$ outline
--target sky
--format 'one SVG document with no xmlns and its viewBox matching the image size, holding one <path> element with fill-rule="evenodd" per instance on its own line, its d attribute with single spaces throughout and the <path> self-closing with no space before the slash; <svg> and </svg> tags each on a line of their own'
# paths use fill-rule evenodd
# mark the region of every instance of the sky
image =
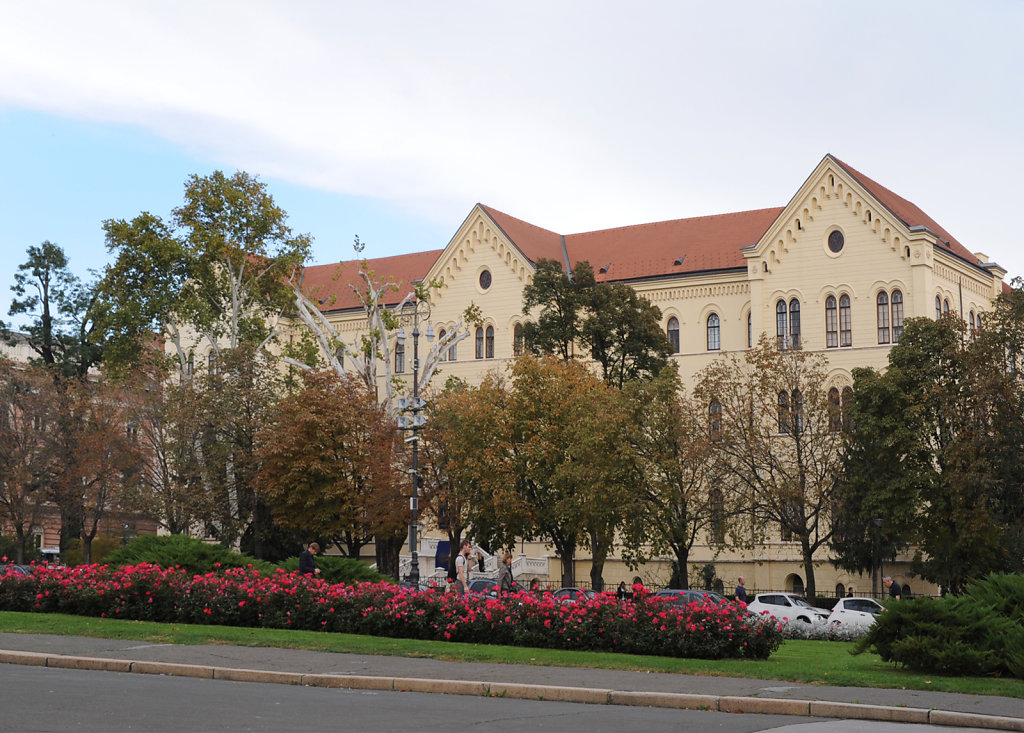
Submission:
<svg viewBox="0 0 1024 733">
<path fill-rule="evenodd" d="M 1015 0 L 826 3 L 797 0 L 719 3 L 678 1 L 362 2 L 230 0 L 155 2 L 0 0 L 0 319 L 10 303 L 9 287 L 28 246 L 50 239 L 63 247 L 76 274 L 85 278 L 108 263 L 101 222 L 147 211 L 165 217 L 180 204 L 187 176 L 244 170 L 262 179 L 296 231 L 313 235 L 315 265 L 353 258 L 352 240 L 358 234 L 369 258 L 445 247 L 477 201 L 562 234 L 784 205 L 828 152 L 921 207 L 973 252 L 984 252 L 1014 275 L 1024 275 L 1024 248 L 1011 228 L 1023 194 L 1024 4 Z"/>
</svg>

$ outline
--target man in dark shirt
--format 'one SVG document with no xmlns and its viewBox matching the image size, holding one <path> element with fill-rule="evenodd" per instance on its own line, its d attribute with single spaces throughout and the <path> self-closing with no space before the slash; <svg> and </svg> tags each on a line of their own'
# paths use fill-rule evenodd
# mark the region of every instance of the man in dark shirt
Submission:
<svg viewBox="0 0 1024 733">
<path fill-rule="evenodd" d="M 745 578 L 741 575 L 738 579 L 738 585 L 736 586 L 734 595 L 736 601 L 747 602 L 747 595 L 745 585 Z"/>
<path fill-rule="evenodd" d="M 888 590 L 889 596 L 891 600 L 901 600 L 901 589 L 899 585 L 894 582 L 890 575 L 883 578 L 883 584 Z"/>
<path fill-rule="evenodd" d="M 320 550 L 318 543 L 314 542 L 309 545 L 307 550 L 303 551 L 299 556 L 299 573 L 303 575 L 319 575 L 320 569 L 316 567 L 315 556 Z"/>
</svg>

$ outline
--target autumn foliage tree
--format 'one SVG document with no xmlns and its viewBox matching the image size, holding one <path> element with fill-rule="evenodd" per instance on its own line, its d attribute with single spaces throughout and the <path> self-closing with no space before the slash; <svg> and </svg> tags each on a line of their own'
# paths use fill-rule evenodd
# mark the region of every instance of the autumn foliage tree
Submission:
<svg viewBox="0 0 1024 733">
<path fill-rule="evenodd" d="M 322 370 L 304 375 L 304 388 L 280 400 L 258 437 L 261 467 L 255 481 L 278 522 L 311 537 L 330 539 L 348 556 L 358 558 L 361 548 L 369 544 L 377 533 L 394 533 L 394 523 L 403 527 L 407 520 L 401 495 L 401 475 L 394 470 L 395 429 L 363 381 Z"/>
</svg>

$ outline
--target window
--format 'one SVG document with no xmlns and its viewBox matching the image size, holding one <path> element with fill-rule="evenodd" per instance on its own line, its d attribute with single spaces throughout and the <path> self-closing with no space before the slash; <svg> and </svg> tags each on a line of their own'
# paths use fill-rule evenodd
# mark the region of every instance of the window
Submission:
<svg viewBox="0 0 1024 733">
<path fill-rule="evenodd" d="M 494 330 L 493 326 L 488 326 L 486 329 L 486 358 L 490 359 L 494 358 Z"/>
<path fill-rule="evenodd" d="M 891 307 L 892 339 L 892 343 L 898 343 L 903 331 L 903 321 L 904 317 L 903 310 L 903 296 L 901 290 L 893 290 L 891 298 Z"/>
<path fill-rule="evenodd" d="M 514 326 L 513 337 L 513 352 L 516 357 L 522 354 L 524 350 L 524 332 L 523 325 L 518 323 Z"/>
<path fill-rule="evenodd" d="M 950 308 L 948 299 L 944 299 L 943 302 L 943 315 L 947 315 L 949 312 L 949 308 Z"/>
<path fill-rule="evenodd" d="M 830 295 L 826 300 L 825 309 L 826 343 L 826 348 L 834 348 L 838 346 L 838 319 L 837 302 L 835 297 Z"/>
<path fill-rule="evenodd" d="M 479 285 L 482 290 L 488 290 L 492 283 L 492 275 L 490 271 L 485 269 L 486 270 L 481 271 L 479 277 Z"/>
<path fill-rule="evenodd" d="M 877 306 L 877 342 L 880 344 L 886 344 L 890 342 L 889 318 L 889 301 L 888 294 L 883 291 L 878 293 L 876 300 Z"/>
<path fill-rule="evenodd" d="M 195 356 L 193 352 L 190 352 L 188 356 L 187 367 L 187 375 L 191 377 L 194 375 L 195 361 Z"/>
<path fill-rule="evenodd" d="M 842 429 L 843 420 L 841 403 L 840 398 L 840 393 L 837 388 L 833 387 L 829 389 L 827 398 L 828 402 L 829 428 L 829 432 L 840 432 Z"/>
<path fill-rule="evenodd" d="M 842 405 L 841 409 L 842 413 L 842 420 L 843 430 L 848 433 L 854 429 L 854 423 L 850 416 L 850 412 L 853 406 L 853 391 L 851 387 L 845 387 L 842 391 Z"/>
<path fill-rule="evenodd" d="M 448 349 L 448 361 L 457 361 L 457 344 L 453 343 Z"/>
<path fill-rule="evenodd" d="M 475 332 L 475 359 L 484 359 L 484 330 L 482 327 L 478 327 Z"/>
<path fill-rule="evenodd" d="M 671 317 L 668 321 L 667 330 L 667 337 L 672 349 L 672 353 L 680 353 L 679 321 L 675 317 Z"/>
<path fill-rule="evenodd" d="M 713 313 L 708 316 L 707 323 L 707 350 L 720 350 L 720 321 L 718 315 Z"/>
<path fill-rule="evenodd" d="M 778 433 L 788 433 L 790 430 L 790 410 L 789 395 L 785 390 L 779 392 L 778 399 Z"/>
<path fill-rule="evenodd" d="M 935 298 L 935 309 L 936 313 L 935 314 L 936 320 L 940 319 L 942 314 L 941 307 L 941 301 L 940 296 L 937 295 Z"/>
<path fill-rule="evenodd" d="M 396 373 L 400 373 L 404 372 L 405 364 L 405 348 L 403 342 L 397 342 L 395 348 L 394 354 L 395 364 L 394 368 Z"/>
<path fill-rule="evenodd" d="M 340 366 L 344 369 L 344 355 L 345 351 L 343 346 L 338 346 L 335 352 L 335 356 Z"/>
<path fill-rule="evenodd" d="M 748 312 L 747 319 L 747 338 L 748 348 L 752 348 L 752 314 Z"/>
<path fill-rule="evenodd" d="M 799 348 L 801 344 L 800 307 L 799 300 L 794 298 L 790 301 L 789 308 L 789 332 L 790 338 L 789 343 L 792 348 Z"/>
<path fill-rule="evenodd" d="M 437 335 L 439 345 L 441 342 L 442 344 L 446 334 L 446 329 L 440 329 Z M 439 358 L 439 361 L 447 361 L 447 350 L 441 350 Z"/>
<path fill-rule="evenodd" d="M 778 347 L 782 349 L 786 348 L 787 342 L 787 310 L 785 301 L 779 300 L 776 306 L 777 332 L 777 337 Z"/>
<path fill-rule="evenodd" d="M 722 405 L 717 399 L 710 401 L 709 410 L 709 436 L 716 441 L 721 439 L 722 423 Z"/>
<path fill-rule="evenodd" d="M 851 305 L 850 297 L 846 294 L 841 294 L 839 301 L 840 343 L 840 347 L 848 347 L 852 346 L 852 328 Z"/>
</svg>

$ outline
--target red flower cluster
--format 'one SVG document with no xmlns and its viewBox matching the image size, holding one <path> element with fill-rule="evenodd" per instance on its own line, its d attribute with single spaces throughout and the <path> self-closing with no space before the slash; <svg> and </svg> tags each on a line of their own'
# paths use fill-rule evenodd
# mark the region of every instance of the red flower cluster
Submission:
<svg viewBox="0 0 1024 733">
<path fill-rule="evenodd" d="M 783 636 L 776 625 L 748 617 L 741 605 L 706 602 L 677 606 L 659 598 L 643 596 L 637 602 L 621 602 L 612 594 L 601 594 L 587 602 L 563 603 L 548 594 L 537 596 L 524 591 L 496 598 L 407 589 L 386 583 L 336 584 L 279 570 L 269 578 L 252 569 L 229 569 L 195 576 L 177 567 L 166 569 L 146 564 L 116 568 L 94 565 L 63 568 L 36 567 L 32 576 L 0 575 L 0 610 L 52 612 L 153 621 L 317 630 L 396 637 L 701 658 L 766 658 L 780 645 Z"/>
</svg>

